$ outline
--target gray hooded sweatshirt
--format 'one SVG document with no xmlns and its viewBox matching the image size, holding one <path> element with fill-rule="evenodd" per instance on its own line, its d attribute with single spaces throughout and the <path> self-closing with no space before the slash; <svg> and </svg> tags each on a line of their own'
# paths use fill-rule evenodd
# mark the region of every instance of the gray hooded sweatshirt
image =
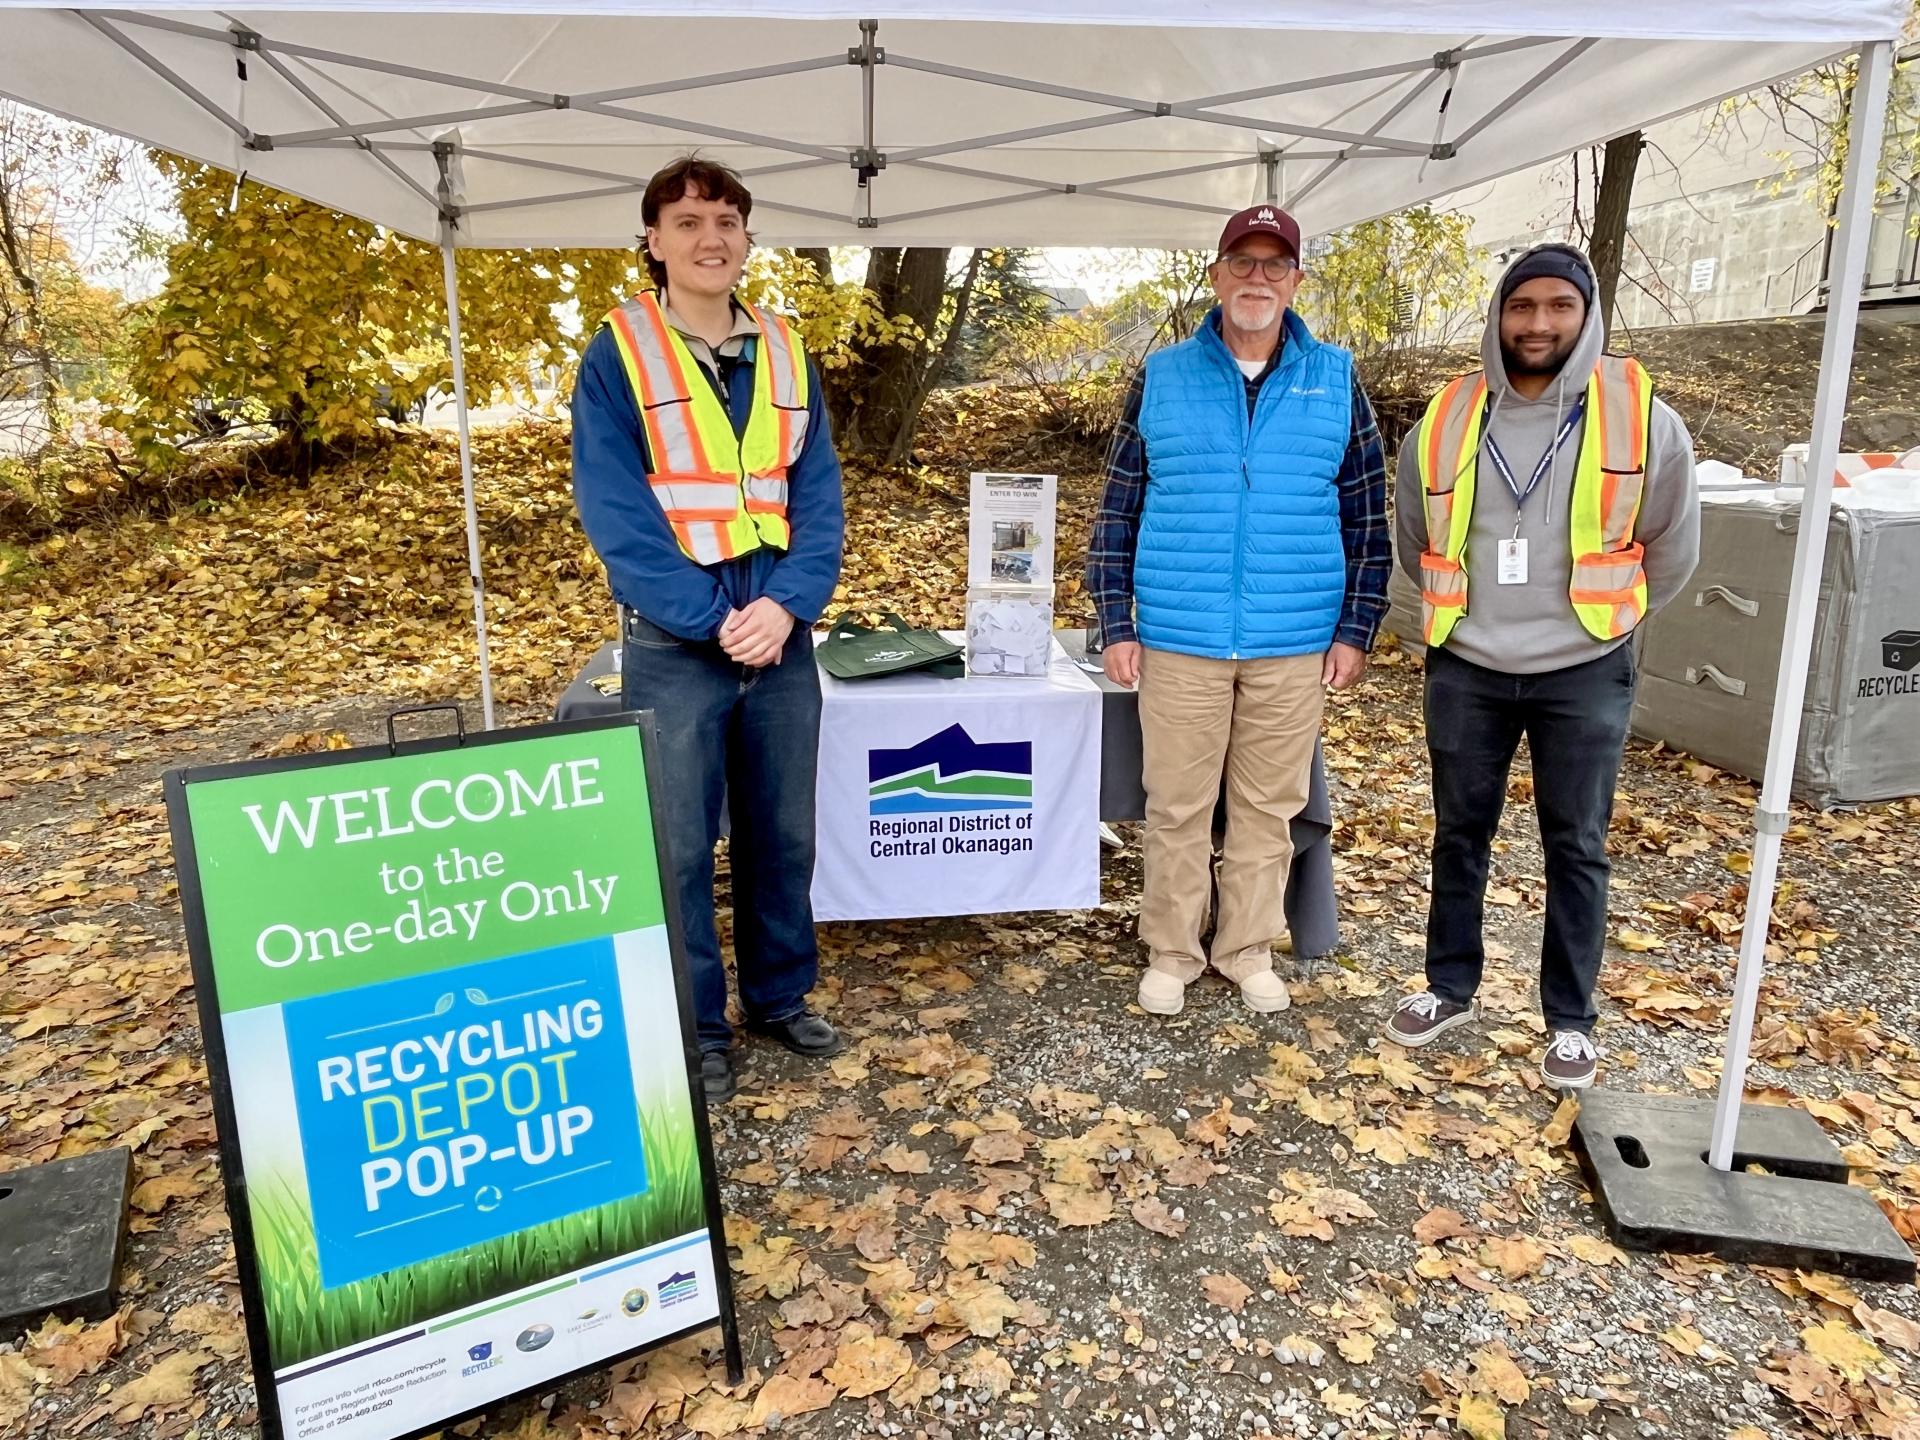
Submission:
<svg viewBox="0 0 1920 1440">
<path fill-rule="evenodd" d="M 1520 511 L 1519 535 L 1527 541 L 1527 583 L 1498 585 L 1497 546 L 1514 534 L 1516 508 L 1512 493 L 1486 453 L 1485 437 L 1491 435 L 1523 487 L 1574 402 L 1581 396 L 1605 345 L 1599 308 L 1589 305 L 1582 332 L 1559 375 L 1535 401 L 1515 394 L 1506 375 L 1499 339 L 1500 286 L 1495 285 L 1481 347 L 1489 394 L 1465 559 L 1469 577 L 1467 610 L 1445 642 L 1452 655 L 1506 674 L 1535 674 L 1592 661 L 1623 642 L 1596 639 L 1580 624 L 1568 596 L 1572 570 L 1570 501 L 1581 434 L 1578 430 L 1557 453 L 1549 472 Z M 1691 438 L 1677 414 L 1656 396 L 1652 405 L 1645 490 L 1633 538 L 1643 545 L 1650 615 L 1674 598 L 1694 571 L 1699 550 L 1699 510 Z M 1417 458 L 1424 420 L 1400 446 L 1396 481 L 1396 537 L 1400 567 L 1418 584 L 1427 535 L 1425 499 Z"/>
</svg>

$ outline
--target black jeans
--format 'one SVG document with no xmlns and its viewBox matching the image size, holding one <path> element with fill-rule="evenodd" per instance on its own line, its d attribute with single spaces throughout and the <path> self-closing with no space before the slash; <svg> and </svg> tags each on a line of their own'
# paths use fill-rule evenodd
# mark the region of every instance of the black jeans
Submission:
<svg viewBox="0 0 1920 1440">
<path fill-rule="evenodd" d="M 1549 1029 L 1591 1032 L 1597 1015 L 1592 1001 L 1605 943 L 1610 869 L 1605 844 L 1630 717 L 1636 676 L 1631 641 L 1590 662 L 1542 674 L 1516 675 L 1485 669 L 1434 647 L 1427 652 L 1424 704 L 1436 813 L 1426 957 L 1428 989 L 1450 1002 L 1466 1003 L 1477 991 L 1484 970 L 1483 913 L 1491 847 L 1503 809 L 1511 763 L 1523 733 L 1530 743 L 1536 809 L 1545 857 L 1547 895 L 1540 982 L 1542 1010 Z"/>
<path fill-rule="evenodd" d="M 815 856 L 815 783 L 822 698 L 809 627 L 796 624 L 778 664 L 756 669 L 729 660 L 716 640 L 691 643 L 629 613 L 622 661 L 623 707 L 655 711 L 672 875 L 664 878 L 677 889 L 701 1049 L 725 1049 L 733 1038 L 726 1015 L 727 981 L 716 928 L 714 849 L 720 834 L 722 804 L 729 810 L 735 964 L 742 1008 L 751 1021 L 774 1022 L 799 1014 L 817 978 L 818 959 L 810 895 Z"/>
</svg>

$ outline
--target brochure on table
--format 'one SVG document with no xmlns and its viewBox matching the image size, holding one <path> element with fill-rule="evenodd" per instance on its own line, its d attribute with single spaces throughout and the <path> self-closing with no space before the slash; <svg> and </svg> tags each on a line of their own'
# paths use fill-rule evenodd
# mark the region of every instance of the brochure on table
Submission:
<svg viewBox="0 0 1920 1440">
<path fill-rule="evenodd" d="M 657 852 L 650 715 L 490 733 L 452 748 L 372 749 L 168 773 L 167 788 L 264 1434 L 270 1440 L 393 1440 L 438 1428 L 476 1410 L 721 1321 L 738 1364 L 711 1146 L 698 1087 L 685 966 Z"/>
<path fill-rule="evenodd" d="M 1053 475 L 975 472 L 971 478 L 968 586 L 999 584 L 1051 587 L 1053 583 L 1057 476 Z"/>
</svg>

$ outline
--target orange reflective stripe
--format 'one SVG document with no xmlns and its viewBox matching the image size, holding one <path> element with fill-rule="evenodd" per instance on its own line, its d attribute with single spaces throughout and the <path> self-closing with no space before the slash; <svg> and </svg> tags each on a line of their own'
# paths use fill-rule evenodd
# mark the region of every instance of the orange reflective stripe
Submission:
<svg viewBox="0 0 1920 1440">
<path fill-rule="evenodd" d="M 1452 381 L 1443 390 L 1438 404 L 1430 416 L 1425 438 L 1427 453 L 1427 487 L 1430 493 L 1439 493 L 1442 489 L 1441 482 L 1440 443 L 1446 420 L 1461 388 L 1465 385 L 1467 377 L 1462 376 Z M 1443 488 L 1450 492 L 1453 486 L 1449 484 Z M 1430 544 L 1433 538 L 1430 531 Z"/>
<path fill-rule="evenodd" d="M 1625 472 L 1602 472 L 1602 542 L 1609 551 L 1626 547 L 1634 529 L 1645 488 L 1645 476 L 1642 470 Z"/>
<path fill-rule="evenodd" d="M 1602 355 L 1592 374 L 1589 392 L 1590 422 L 1598 420 L 1600 468 L 1623 472 L 1644 470 L 1648 440 L 1647 427 L 1650 379 L 1638 361 L 1614 355 Z"/>
<path fill-rule="evenodd" d="M 670 521 L 731 521 L 737 512 L 738 490 L 732 481 L 726 477 L 692 476 L 675 473 L 654 473 L 649 476 L 650 489 Z"/>
<path fill-rule="evenodd" d="M 608 316 L 630 383 L 649 453 L 656 463 L 672 464 L 669 439 L 654 422 L 655 414 L 649 366 L 638 337 L 633 330 L 626 307 L 617 307 Z"/>
<path fill-rule="evenodd" d="M 705 565 L 715 564 L 728 557 L 723 553 L 720 540 L 723 527 L 707 522 L 675 522 L 672 527 L 681 549 L 697 563 Z"/>
<path fill-rule="evenodd" d="M 1599 464 L 1602 471 L 1618 468 L 1613 452 L 1617 442 L 1608 408 L 1609 388 L 1607 381 L 1609 356 L 1603 355 L 1596 364 L 1590 378 L 1589 399 L 1589 414 L 1586 419 L 1587 432 L 1591 434 L 1596 422 L 1599 435 Z"/>
<path fill-rule="evenodd" d="M 1633 605 L 1637 603 L 1638 586 L 1623 589 L 1595 590 L 1570 588 L 1570 597 L 1574 604 L 1604 605 Z"/>
<path fill-rule="evenodd" d="M 789 489 L 785 473 L 773 476 L 752 476 L 747 479 L 744 489 L 745 504 L 748 513 L 786 516 Z"/>
<path fill-rule="evenodd" d="M 1638 363 L 1630 362 L 1624 366 L 1627 386 L 1630 446 L 1626 464 L 1618 468 L 1626 470 L 1644 470 L 1647 449 L 1647 437 L 1645 429 L 1646 411 L 1646 397 L 1642 389 L 1646 378 L 1644 370 Z"/>
<path fill-rule="evenodd" d="M 669 333 L 662 307 L 655 296 L 640 296 L 640 307 L 650 324 L 656 341 L 680 400 L 689 400 L 692 392 Z M 691 451 L 691 469 L 705 471 L 711 468 L 698 427 L 692 423 L 691 416 L 682 410 L 678 423 L 684 424 Z"/>
</svg>

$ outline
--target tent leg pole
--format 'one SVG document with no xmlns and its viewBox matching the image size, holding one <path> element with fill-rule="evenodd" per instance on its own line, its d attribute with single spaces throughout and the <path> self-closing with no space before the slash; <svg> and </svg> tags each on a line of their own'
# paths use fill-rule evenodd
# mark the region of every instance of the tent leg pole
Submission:
<svg viewBox="0 0 1920 1440">
<path fill-rule="evenodd" d="M 469 414 L 465 378 L 454 242 L 450 225 L 442 230 L 442 254 L 453 384 L 455 395 L 469 571 L 481 685 L 484 728 L 495 729 L 495 721 L 482 566 L 473 475 Z"/>
<path fill-rule="evenodd" d="M 1876 41 L 1861 47 L 1849 129 L 1849 149 L 1833 249 L 1816 400 L 1767 761 L 1757 817 L 1747 904 L 1726 1053 L 1714 1116 L 1708 1163 L 1720 1171 L 1731 1170 L 1765 956 L 1780 851 L 1791 795 L 1826 545 L 1834 475 L 1840 446 L 1892 66 L 1892 42 Z"/>
</svg>

